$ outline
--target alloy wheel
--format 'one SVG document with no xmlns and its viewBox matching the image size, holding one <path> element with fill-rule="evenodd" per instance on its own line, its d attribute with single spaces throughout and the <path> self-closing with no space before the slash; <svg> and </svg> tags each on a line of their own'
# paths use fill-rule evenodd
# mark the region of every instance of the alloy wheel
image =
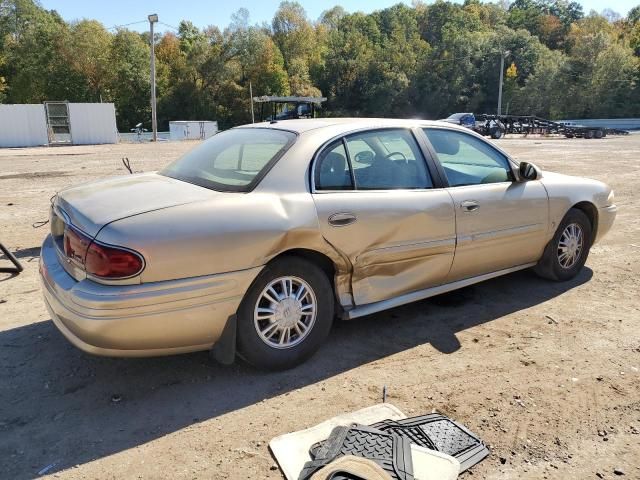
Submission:
<svg viewBox="0 0 640 480">
<path fill-rule="evenodd" d="M 261 340 L 272 348 L 282 349 L 294 347 L 303 341 L 311 331 L 317 317 L 317 303 L 315 294 L 309 284 L 301 278 L 290 276 L 284 276 L 272 280 L 263 290 L 259 296 L 254 311 L 254 326 Z"/>
<path fill-rule="evenodd" d="M 557 255 L 560 266 L 565 269 L 570 269 L 579 261 L 583 249 L 584 237 L 582 227 L 576 223 L 572 223 L 567 225 L 561 235 L 558 244 Z"/>
</svg>

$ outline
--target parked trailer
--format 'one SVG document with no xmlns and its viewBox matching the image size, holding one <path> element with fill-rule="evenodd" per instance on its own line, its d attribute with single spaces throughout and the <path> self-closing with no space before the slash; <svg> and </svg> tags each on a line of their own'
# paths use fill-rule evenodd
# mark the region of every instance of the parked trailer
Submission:
<svg viewBox="0 0 640 480">
<path fill-rule="evenodd" d="M 608 128 L 597 126 L 591 126 L 579 125 L 572 122 L 557 122 L 535 116 L 501 115 L 490 114 L 456 113 L 443 120 L 449 122 L 465 126 L 485 136 L 489 136 L 494 139 L 499 139 L 505 134 L 519 134 L 523 135 L 534 134 L 556 134 L 563 135 L 568 138 L 575 138 L 595 139 L 603 138 L 609 135 L 626 135 L 630 132 L 625 130 Z"/>
<path fill-rule="evenodd" d="M 503 126 L 503 133 L 518 134 L 558 134 L 563 135 L 567 138 L 581 138 L 590 139 L 594 138 L 598 139 L 606 137 L 608 135 L 627 135 L 629 132 L 625 130 L 613 129 L 597 126 L 587 126 L 570 123 L 555 122 L 535 116 L 495 115 L 482 114 L 477 116 L 478 120 L 487 124 L 494 122 Z"/>
</svg>

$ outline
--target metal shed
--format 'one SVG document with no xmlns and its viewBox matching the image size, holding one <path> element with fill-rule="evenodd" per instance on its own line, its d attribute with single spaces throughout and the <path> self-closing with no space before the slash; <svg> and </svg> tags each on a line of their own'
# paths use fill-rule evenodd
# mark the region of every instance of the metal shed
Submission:
<svg viewBox="0 0 640 480">
<path fill-rule="evenodd" d="M 113 144 L 118 142 L 114 103 L 87 103 L 45 102 L 45 104 L 28 104 L 0 105 L 0 147 L 23 147 L 53 145 Z"/>
<path fill-rule="evenodd" d="M 44 104 L 10 105 L 0 105 L 0 147 L 24 147 L 48 145 L 49 141 L 47 129 L 47 124 Z"/>
<path fill-rule="evenodd" d="M 70 122 L 71 140 L 74 145 L 101 144 L 113 144 L 118 142 L 118 135 L 116 123 L 115 108 L 113 103 L 69 103 L 68 105 Z"/>
</svg>

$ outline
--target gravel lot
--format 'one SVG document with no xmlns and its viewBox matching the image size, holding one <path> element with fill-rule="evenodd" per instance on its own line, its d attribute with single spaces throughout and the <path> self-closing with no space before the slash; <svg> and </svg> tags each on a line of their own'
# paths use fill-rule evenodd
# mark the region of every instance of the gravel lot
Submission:
<svg viewBox="0 0 640 480">
<path fill-rule="evenodd" d="M 151 359 L 112 359 L 92 357 L 73 348 L 54 327 L 41 299 L 37 273 L 39 248 L 48 228 L 32 229 L 32 223 L 46 219 L 50 196 L 65 186 L 125 172 L 120 159 L 128 156 L 135 171 L 153 171 L 192 147 L 194 143 L 133 144 L 0 150 L 0 239 L 26 265 L 23 275 L 0 274 L 0 478 L 33 478 L 45 467 L 54 464 L 47 473 L 57 478 L 281 478 L 266 444 L 274 436 L 313 425 L 331 416 L 380 402 L 383 385 L 387 385 L 388 400 L 410 415 L 438 410 L 462 422 L 489 443 L 493 454 L 464 477 L 487 479 L 561 479 L 618 478 L 613 469 L 621 469 L 626 478 L 640 478 L 640 300 L 640 135 L 592 140 L 551 138 L 503 139 L 498 143 L 519 159 L 532 161 L 546 169 L 604 180 L 614 187 L 619 213 L 612 232 L 593 249 L 583 273 L 569 283 L 549 283 L 525 271 L 366 318 L 335 325 L 328 344 L 307 364 L 283 373 L 260 373 L 241 363 L 227 368 L 211 363 L 206 353 Z"/>
</svg>

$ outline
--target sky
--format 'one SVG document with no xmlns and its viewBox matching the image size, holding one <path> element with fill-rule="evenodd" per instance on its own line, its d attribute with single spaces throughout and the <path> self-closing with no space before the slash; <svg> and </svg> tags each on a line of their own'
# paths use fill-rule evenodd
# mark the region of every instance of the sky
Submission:
<svg viewBox="0 0 640 480">
<path fill-rule="evenodd" d="M 152 13 L 157 13 L 161 22 L 176 28 L 182 19 L 191 21 L 201 29 L 212 24 L 224 29 L 229 23 L 232 13 L 243 7 L 250 11 L 250 24 L 266 22 L 270 22 L 281 0 L 233 0 L 225 2 L 214 0 L 159 0 L 153 1 L 137 0 L 108 0 L 104 1 L 86 0 L 39 0 L 44 8 L 57 10 L 65 20 L 95 19 L 103 23 L 106 28 L 140 22 L 126 27 L 133 30 L 143 31 L 148 29 L 147 16 Z M 305 9 L 309 18 L 314 21 L 319 18 L 322 12 L 338 4 L 349 12 L 360 11 L 369 12 L 385 8 L 398 3 L 399 0 L 337 0 L 297 0 Z M 640 4 L 640 0 L 618 0 L 614 2 L 603 0 L 580 0 L 586 14 L 592 9 L 600 12 L 606 8 L 610 8 L 624 16 L 636 5 Z M 172 28 L 165 25 L 158 25 L 157 30 L 161 32 Z M 404 2 L 410 5 L 411 1 Z"/>
</svg>

